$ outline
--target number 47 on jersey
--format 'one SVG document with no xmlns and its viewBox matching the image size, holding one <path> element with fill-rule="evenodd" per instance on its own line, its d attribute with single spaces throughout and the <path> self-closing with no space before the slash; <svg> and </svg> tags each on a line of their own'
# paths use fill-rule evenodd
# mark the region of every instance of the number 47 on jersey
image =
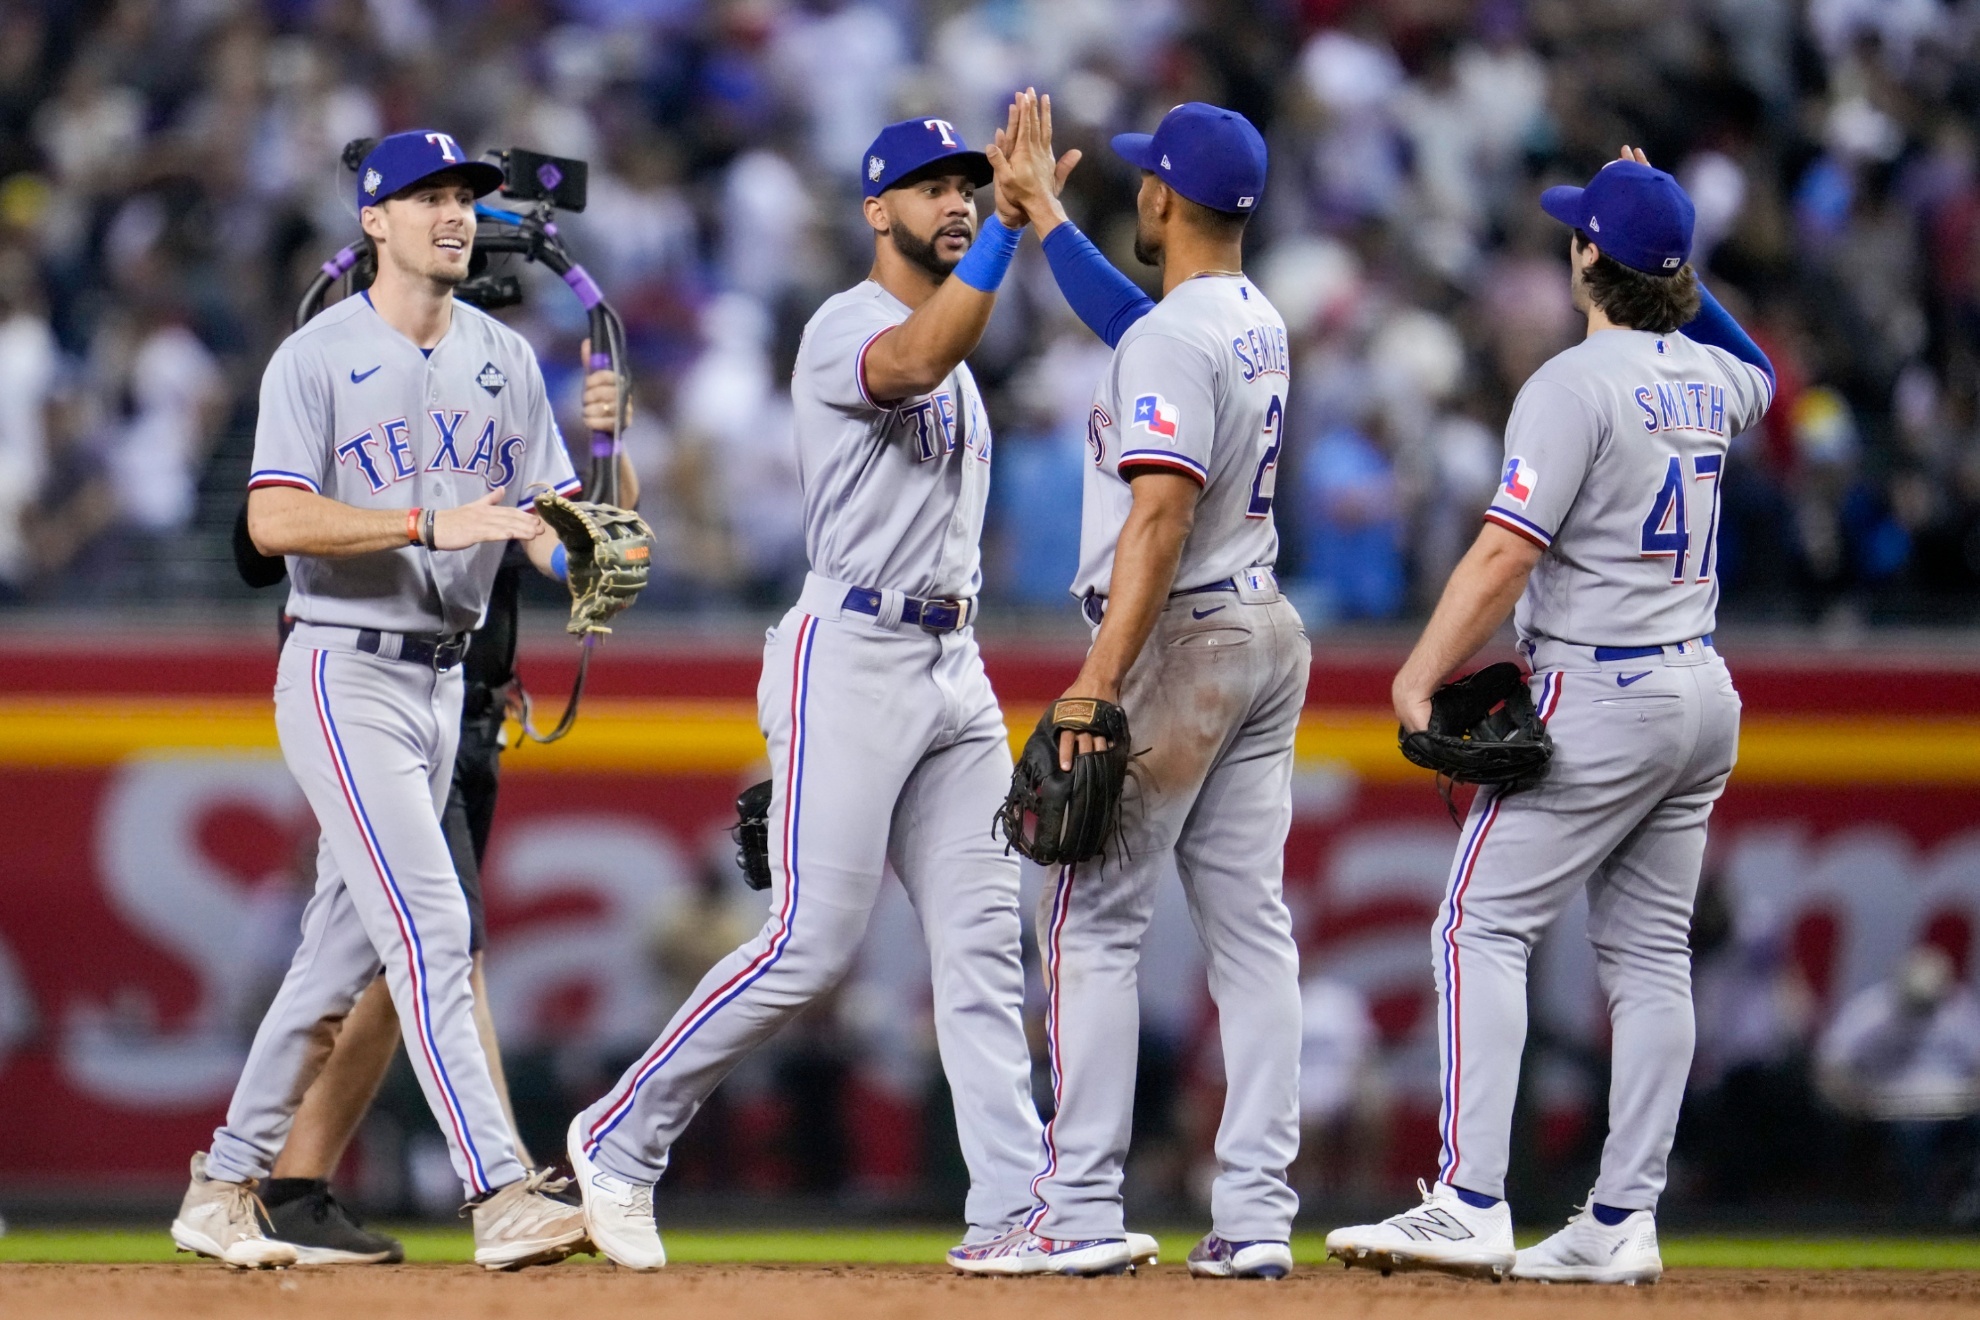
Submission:
<svg viewBox="0 0 1980 1320">
<path fill-rule="evenodd" d="M 1692 546 L 1689 528 L 1687 486 L 1710 481 L 1709 514 L 1701 542 L 1695 583 L 1712 581 L 1720 500 L 1723 453 L 1695 455 L 1690 462 L 1690 483 L 1686 479 L 1686 463 L 1680 455 L 1670 457 L 1662 484 L 1642 525 L 1641 556 L 1672 559 L 1672 584 L 1686 583 Z"/>
</svg>

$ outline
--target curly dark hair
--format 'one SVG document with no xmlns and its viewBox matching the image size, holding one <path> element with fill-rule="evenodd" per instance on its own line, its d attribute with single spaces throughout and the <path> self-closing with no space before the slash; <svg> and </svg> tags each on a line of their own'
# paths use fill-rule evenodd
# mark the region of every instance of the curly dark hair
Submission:
<svg viewBox="0 0 1980 1320">
<path fill-rule="evenodd" d="M 1669 276 L 1647 274 L 1633 269 L 1598 251 L 1597 260 L 1584 272 L 1583 279 L 1591 299 L 1615 325 L 1662 334 L 1671 333 L 1694 318 L 1700 309 L 1700 298 L 1694 270 L 1688 262 Z M 1590 244 L 1587 235 L 1578 229 L 1575 234 L 1576 249 Z"/>
</svg>

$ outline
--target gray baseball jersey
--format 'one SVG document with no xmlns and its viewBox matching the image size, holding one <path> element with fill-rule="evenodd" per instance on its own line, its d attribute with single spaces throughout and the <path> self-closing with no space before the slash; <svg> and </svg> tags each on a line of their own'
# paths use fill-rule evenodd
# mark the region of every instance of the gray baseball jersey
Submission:
<svg viewBox="0 0 1980 1320">
<path fill-rule="evenodd" d="M 1088 419 L 1088 440 L 1093 464 L 1085 479 L 1080 568 L 1073 587 L 1075 595 L 1108 594 L 1116 542 L 1132 503 L 1131 487 L 1122 470 L 1156 469 L 1182 473 L 1204 487 L 1174 581 L 1176 591 L 1229 579 L 1248 567 L 1274 565 L 1279 547 L 1271 506 L 1283 436 L 1289 365 L 1287 331 L 1275 307 L 1244 277 L 1205 276 L 1183 282 L 1121 337 Z"/>
<path fill-rule="evenodd" d="M 537 358 L 525 339 L 477 309 L 456 302 L 449 332 L 429 354 L 388 325 L 363 296 L 344 300 L 308 323 L 278 347 L 264 372 L 250 489 L 289 485 L 365 509 L 449 508 L 473 501 L 499 485 L 519 505 L 545 485 L 568 495 L 579 486 L 551 410 Z M 414 545 L 347 558 L 288 557 L 290 617 L 321 624 L 415 633 L 462 632 L 479 626 L 506 543 L 496 542 L 439 554 Z"/>
<path fill-rule="evenodd" d="M 1148 468 L 1181 473 L 1203 486 L 1173 585 L 1180 592 L 1241 577 L 1243 589 L 1172 596 L 1121 687 L 1141 758 L 1123 803 L 1122 840 L 1098 860 L 1059 868 L 1041 895 L 1037 926 L 1048 986 L 1047 1038 L 1055 1100 L 1027 1224 L 1046 1239 L 1075 1241 L 1124 1236 L 1122 1182 L 1133 1107 L 1141 942 L 1172 862 L 1207 956 L 1227 1081 L 1211 1201 L 1214 1231 L 1228 1241 L 1285 1240 L 1298 1202 L 1286 1175 L 1298 1146 L 1299 958 L 1282 890 L 1283 851 L 1290 823 L 1294 740 L 1308 682 L 1310 647 L 1299 617 L 1266 570 L 1278 552 L 1271 505 L 1289 377 L 1286 330 L 1276 311 L 1244 277 L 1205 277 L 1184 281 L 1121 337 L 1088 421 L 1094 466 L 1086 474 L 1079 595 L 1109 590 L 1115 547 L 1133 500 L 1126 471 Z"/>
<path fill-rule="evenodd" d="M 409 546 L 344 558 L 291 556 L 289 613 L 298 620 L 283 650 L 275 693 L 276 722 L 285 761 L 309 800 L 322 831 L 316 890 L 305 917 L 303 941 L 257 1035 L 207 1164 L 213 1176 L 238 1182 L 266 1177 L 285 1140 L 326 1018 L 341 1017 L 376 974 L 385 975 L 414 1067 L 468 1196 L 484 1195 L 525 1175 L 473 1016 L 469 914 L 440 821 L 459 737 L 463 674 L 402 655 L 401 642 L 373 634 L 459 632 L 479 625 L 506 544 L 494 542 L 449 552 Z M 250 489 L 283 486 L 311 491 L 362 509 L 453 508 L 503 486 L 519 504 L 536 487 L 578 489 L 533 353 L 521 338 L 474 308 L 455 303 L 449 331 L 426 353 L 386 323 L 362 296 L 325 311 L 279 347 L 265 372 Z"/>
<path fill-rule="evenodd" d="M 1483 787 L 1474 799 L 1432 934 L 1441 1071 L 1440 1182 L 1484 1196 L 1503 1197 L 1523 1047 L 1531 949 L 1579 892 L 1588 896 L 1587 927 L 1611 1017 L 1610 1127 L 1591 1201 L 1618 1210 L 1654 1210 L 1662 1191 L 1694 1043 L 1688 936 L 1711 812 L 1737 759 L 1740 702 L 1726 667 L 1710 643 L 1717 600 L 1716 543 L 1720 480 L 1730 439 L 1759 419 L 1771 401 L 1771 384 L 1761 371 L 1684 335 L 1602 329 L 1544 364 L 1521 390 L 1507 429 L 1505 469 L 1485 519 L 1544 547 L 1515 612 L 1523 650 L 1535 668 L 1528 687 L 1555 746 L 1545 777 L 1515 791 Z M 1423 1210 L 1329 1235 L 1329 1250 L 1414 1250 L 1424 1231 L 1450 1239 L 1470 1230 L 1421 1229 Z"/>
<path fill-rule="evenodd" d="M 860 948 L 886 870 L 894 871 L 914 905 L 931 955 L 938 1050 L 954 1101 L 959 1143 L 970 1174 L 967 1242 L 984 1243 L 1009 1231 L 1025 1213 L 1041 1127 L 1030 1093 L 1030 1054 L 1022 1019 L 1023 985 L 1017 860 L 984 827 L 1010 784 L 1011 759 L 1005 726 L 969 625 L 936 632 L 904 621 L 901 596 L 970 597 L 979 586 L 979 539 L 989 479 L 990 434 L 969 369 L 959 364 L 933 392 L 897 402 L 870 398 L 863 373 L 867 348 L 910 316 L 905 305 L 870 280 L 827 301 L 805 328 L 791 390 L 811 571 L 796 605 L 768 635 L 757 701 L 771 766 L 771 908 L 758 935 L 712 968 L 647 1054 L 581 1116 L 574 1138 L 600 1167 L 636 1183 L 658 1180 L 675 1139 L 736 1061 L 842 980 Z M 864 612 L 848 606 L 849 586 L 879 591 L 882 603 Z"/>
<path fill-rule="evenodd" d="M 1712 633 L 1719 589 L 1715 547 L 1723 460 L 1732 438 L 1758 421 L 1771 401 L 1771 386 L 1762 372 L 1724 351 L 1677 335 L 1618 329 L 1601 331 L 1545 363 L 1520 391 L 1507 427 L 1502 480 L 1485 518 L 1550 550 L 1535 568 L 1514 616 L 1521 638 L 1620 647 L 1675 643 Z"/>
<path fill-rule="evenodd" d="M 960 362 L 933 392 L 905 400 L 875 400 L 866 391 L 863 360 L 872 344 L 911 315 L 907 306 L 870 279 L 827 300 L 808 322 L 795 360 L 792 394 L 808 559 L 814 573 L 831 580 L 920 597 L 973 597 L 980 586 L 980 540 L 988 489 L 992 437 L 969 367 Z"/>
</svg>

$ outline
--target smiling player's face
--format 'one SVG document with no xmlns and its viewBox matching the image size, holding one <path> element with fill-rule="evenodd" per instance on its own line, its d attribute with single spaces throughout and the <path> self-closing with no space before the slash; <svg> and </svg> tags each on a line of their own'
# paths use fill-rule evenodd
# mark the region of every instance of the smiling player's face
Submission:
<svg viewBox="0 0 1980 1320">
<path fill-rule="evenodd" d="M 365 226 L 385 257 L 403 275 L 449 285 L 460 284 L 467 276 L 476 228 L 473 190 L 454 175 L 440 174 L 378 206 L 366 208 L 364 215 L 377 218 Z"/>
</svg>

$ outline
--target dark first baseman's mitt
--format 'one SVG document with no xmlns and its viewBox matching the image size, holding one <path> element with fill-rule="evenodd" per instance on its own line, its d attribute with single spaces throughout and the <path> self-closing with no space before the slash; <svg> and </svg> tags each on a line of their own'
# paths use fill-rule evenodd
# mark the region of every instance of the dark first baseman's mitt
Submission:
<svg viewBox="0 0 1980 1320">
<path fill-rule="evenodd" d="M 1401 752 L 1409 761 L 1459 783 L 1523 787 L 1543 777 L 1553 752 L 1550 734 L 1539 718 L 1520 669 L 1514 664 L 1502 661 L 1440 688 L 1432 697 L 1428 728 L 1415 732 L 1399 730 Z"/>
<path fill-rule="evenodd" d="M 606 621 L 631 605 L 648 581 L 654 537 L 649 526 L 637 513 L 611 505 L 570 500 L 551 491 L 537 495 L 533 506 L 565 546 L 568 583 L 573 600 L 567 631 L 573 634 L 610 633 Z"/>
<path fill-rule="evenodd" d="M 746 884 L 753 890 L 767 890 L 772 882 L 769 852 L 769 815 L 773 784 L 771 780 L 764 780 L 743 790 L 736 799 L 738 821 L 731 831 L 738 848 L 736 859 Z"/>
<path fill-rule="evenodd" d="M 1128 720 L 1121 706 L 1094 698 L 1059 699 L 1047 710 L 1028 739 L 1014 769 L 1010 791 L 996 818 L 1009 846 L 1034 861 L 1049 865 L 1084 861 L 1099 855 L 1120 829 L 1122 799 L 1131 752 Z M 1071 771 L 1060 769 L 1060 734 L 1067 732 L 1092 734 L 1109 742 L 1106 750 L 1075 754 Z"/>
</svg>

